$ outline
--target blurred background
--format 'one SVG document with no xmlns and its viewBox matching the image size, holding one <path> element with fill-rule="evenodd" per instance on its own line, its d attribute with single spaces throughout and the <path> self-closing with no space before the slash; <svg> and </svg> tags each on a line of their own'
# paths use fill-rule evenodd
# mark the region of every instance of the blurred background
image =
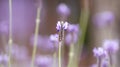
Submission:
<svg viewBox="0 0 120 67">
<path fill-rule="evenodd" d="M 30 67 L 31 60 L 32 56 L 33 46 L 34 39 L 33 41 L 35 31 L 36 23 L 37 8 L 40 7 L 40 20 L 38 38 L 38 42 L 41 45 L 37 46 L 37 50 L 35 60 L 35 67 L 53 67 L 52 64 L 54 58 L 52 57 L 54 52 L 57 50 L 53 48 L 55 47 L 48 44 L 50 44 L 47 39 L 52 34 L 53 34 L 57 33 L 56 26 L 56 24 L 59 20 L 66 21 L 72 24 L 80 24 L 80 30 L 81 32 L 80 37 L 83 37 L 82 35 L 84 34 L 84 39 L 82 45 L 83 45 L 81 49 L 82 51 L 81 55 L 78 57 L 79 61 L 79 66 L 77 67 L 91 67 L 96 61 L 96 60 L 93 55 L 92 50 L 95 47 L 102 46 L 103 41 L 106 39 L 115 39 L 119 40 L 119 35 L 120 33 L 119 28 L 120 24 L 119 22 L 120 16 L 120 12 L 119 14 L 120 9 L 119 5 L 120 1 L 118 0 L 12 0 L 12 37 L 13 41 L 11 53 L 12 59 L 12 67 L 21 67 L 21 65 L 23 65 L 22 67 Z M 9 0 L 0 0 L 0 64 L 4 67 L 8 67 L 7 65 L 8 61 L 7 60 L 1 61 L 1 57 L 7 54 L 9 50 L 8 47 L 9 47 L 8 43 L 9 39 L 9 23 L 10 25 L 9 16 Z M 70 15 L 65 16 L 60 14 L 57 10 L 58 6 L 62 3 L 63 3 L 67 5 L 69 9 L 70 13 L 67 13 Z M 61 67 L 67 67 L 68 61 L 68 57 L 69 47 L 68 45 L 64 45 L 64 57 L 63 66 Z M 115 56 L 116 60 L 114 61 L 116 62 L 115 67 L 119 67 L 120 58 L 119 57 L 120 55 L 119 50 L 118 52 Z M 85 27 L 85 31 L 83 31 L 84 26 Z M 78 42 L 82 42 L 80 41 L 78 40 Z M 82 16 L 85 15 L 85 17 Z M 87 24 L 86 25 L 86 26 L 83 25 Z M 59 66 L 54 66 L 57 67 Z"/>
</svg>

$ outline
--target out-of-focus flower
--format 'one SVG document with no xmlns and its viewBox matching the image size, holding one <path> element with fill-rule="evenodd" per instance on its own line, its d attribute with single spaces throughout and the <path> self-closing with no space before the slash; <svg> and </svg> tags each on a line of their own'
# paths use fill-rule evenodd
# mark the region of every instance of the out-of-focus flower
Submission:
<svg viewBox="0 0 120 67">
<path fill-rule="evenodd" d="M 69 24 L 67 31 L 69 32 L 73 32 L 78 33 L 80 32 L 79 25 L 80 24 Z"/>
<path fill-rule="evenodd" d="M 76 43 L 78 40 L 80 32 L 79 27 L 79 25 L 77 24 L 69 24 L 68 29 L 67 28 L 68 33 L 66 35 L 65 41 L 67 44 Z"/>
<path fill-rule="evenodd" d="M 5 54 L 1 54 L 0 57 L 0 64 L 7 64 L 9 60 L 9 57 Z"/>
<path fill-rule="evenodd" d="M 101 67 L 109 67 L 109 60 L 103 59 L 101 65 Z"/>
<path fill-rule="evenodd" d="M 69 16 L 70 14 L 70 10 L 66 4 L 62 3 L 58 5 L 57 10 L 58 14 L 62 15 L 63 16 Z"/>
<path fill-rule="evenodd" d="M 53 59 L 51 57 L 47 56 L 37 56 L 35 60 L 35 62 L 36 66 L 41 67 L 51 67 L 51 66 Z"/>
<path fill-rule="evenodd" d="M 8 34 L 9 30 L 9 26 L 7 22 L 0 22 L 0 31 L 1 33 Z"/>
<path fill-rule="evenodd" d="M 68 22 L 60 21 L 58 21 L 57 24 L 56 28 L 58 31 L 62 30 L 66 30 L 68 27 Z"/>
<path fill-rule="evenodd" d="M 92 64 L 91 67 L 98 67 L 97 64 Z"/>
<path fill-rule="evenodd" d="M 96 26 L 101 28 L 110 24 L 113 22 L 114 22 L 115 18 L 114 13 L 110 11 L 105 11 L 103 12 L 97 13 L 97 14 L 93 16 L 93 21 Z"/>
<path fill-rule="evenodd" d="M 105 40 L 103 43 L 103 48 L 107 50 L 109 52 L 116 53 L 114 52 L 118 51 L 119 47 L 119 42 L 116 40 Z"/>
<path fill-rule="evenodd" d="M 55 48 L 54 43 L 52 43 L 49 36 L 46 36 L 38 35 L 37 44 L 37 48 L 41 51 L 45 52 L 49 52 L 50 53 L 55 51 L 56 47 Z M 30 43 L 33 47 L 34 43 L 34 35 L 32 35 L 30 39 Z"/>
<path fill-rule="evenodd" d="M 108 56 L 107 55 L 107 51 L 105 50 L 101 47 L 97 48 L 94 48 L 93 50 L 94 56 L 98 58 L 98 57 L 101 58 Z"/>
<path fill-rule="evenodd" d="M 17 44 L 13 44 L 12 47 L 11 53 L 12 57 L 16 60 L 28 60 L 28 51 L 26 47 L 24 46 L 19 45 Z M 6 48 L 6 51 L 8 51 L 8 45 Z"/>
<path fill-rule="evenodd" d="M 50 41 L 54 42 L 58 42 L 58 36 L 59 38 L 58 34 L 52 34 L 54 35 L 50 35 Z"/>
</svg>

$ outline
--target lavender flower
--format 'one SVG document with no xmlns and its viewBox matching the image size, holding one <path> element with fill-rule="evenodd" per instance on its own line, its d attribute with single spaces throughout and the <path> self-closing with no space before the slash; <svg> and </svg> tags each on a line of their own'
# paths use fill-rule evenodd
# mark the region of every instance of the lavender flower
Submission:
<svg viewBox="0 0 120 67">
<path fill-rule="evenodd" d="M 98 58 L 102 58 L 106 56 L 107 54 L 106 50 L 102 49 L 104 48 L 98 47 L 100 48 L 94 48 L 93 50 L 94 56 Z"/>
<path fill-rule="evenodd" d="M 105 40 L 103 44 L 103 48 L 107 50 L 109 52 L 116 53 L 114 52 L 118 51 L 119 47 L 119 44 L 117 40 Z"/>
<path fill-rule="evenodd" d="M 1 22 L 0 25 L 0 32 L 3 33 L 8 34 L 9 30 L 9 26 L 7 22 Z"/>
<path fill-rule="evenodd" d="M 58 36 L 59 38 L 58 34 L 52 34 L 54 35 L 50 35 L 50 40 L 53 42 L 58 42 Z"/>
<path fill-rule="evenodd" d="M 27 60 L 28 58 L 28 51 L 26 47 L 21 45 L 15 44 L 13 44 L 12 47 L 11 53 L 12 57 L 16 60 Z M 6 51 L 8 51 L 8 45 L 6 48 Z"/>
<path fill-rule="evenodd" d="M 57 11 L 60 15 L 65 16 L 69 16 L 70 14 L 70 10 L 66 4 L 62 3 L 57 7 Z"/>
<path fill-rule="evenodd" d="M 114 23 L 115 17 L 113 13 L 114 12 L 108 11 L 103 11 L 105 12 L 98 13 L 93 17 L 93 21 L 96 26 L 100 27 L 100 28 L 112 23 L 113 21 Z"/>
<path fill-rule="evenodd" d="M 91 67 L 98 67 L 97 64 L 92 64 Z"/>
<path fill-rule="evenodd" d="M 66 30 L 68 27 L 68 22 L 60 21 L 58 21 L 56 28 L 58 31 L 62 30 Z"/>
<path fill-rule="evenodd" d="M 79 33 L 80 33 L 79 26 L 78 24 L 69 24 L 67 31 L 68 32 L 65 39 L 66 44 L 76 43 L 78 41 Z"/>
<path fill-rule="evenodd" d="M 51 66 L 53 59 L 51 57 L 45 56 L 37 56 L 35 60 L 35 62 L 36 66 L 41 67 L 51 67 Z"/>
<path fill-rule="evenodd" d="M 105 59 L 103 59 L 101 65 L 101 67 L 109 67 L 109 60 Z"/>
<path fill-rule="evenodd" d="M 37 46 L 38 50 L 45 52 L 49 52 L 50 53 L 55 51 L 56 47 L 54 45 L 53 40 L 56 40 L 52 38 L 54 37 L 51 37 L 52 39 L 51 38 L 50 40 L 50 36 L 46 36 L 38 35 L 38 40 L 37 38 L 38 42 L 37 40 Z M 30 43 L 32 47 L 34 44 L 34 35 L 30 38 Z"/>
<path fill-rule="evenodd" d="M 0 63 L 3 64 L 7 64 L 9 60 L 9 57 L 5 54 L 1 54 L 0 57 Z"/>
</svg>

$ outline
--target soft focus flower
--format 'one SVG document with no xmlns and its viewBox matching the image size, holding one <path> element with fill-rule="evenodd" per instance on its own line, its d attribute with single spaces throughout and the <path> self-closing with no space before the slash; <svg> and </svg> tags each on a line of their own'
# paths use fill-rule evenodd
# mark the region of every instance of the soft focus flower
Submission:
<svg viewBox="0 0 120 67">
<path fill-rule="evenodd" d="M 60 21 L 58 21 L 57 24 L 56 28 L 58 31 L 62 30 L 66 30 L 68 27 L 68 22 Z"/>
<path fill-rule="evenodd" d="M 66 4 L 62 3 L 59 5 L 58 4 L 57 11 L 60 15 L 66 16 L 69 16 L 70 14 L 70 10 Z"/>
<path fill-rule="evenodd" d="M 15 44 L 13 44 L 12 47 L 11 53 L 12 57 L 16 60 L 27 60 L 28 58 L 28 51 L 26 47 L 21 45 Z M 8 51 L 8 45 L 6 48 L 6 51 Z"/>
<path fill-rule="evenodd" d="M 91 67 L 98 67 L 97 64 L 92 64 Z"/>
<path fill-rule="evenodd" d="M 0 63 L 5 64 L 7 64 L 9 60 L 9 57 L 5 54 L 1 54 L 0 57 Z"/>
<path fill-rule="evenodd" d="M 115 52 L 119 49 L 119 42 L 116 40 L 105 40 L 103 44 L 103 48 L 110 52 L 114 53 Z"/>
<path fill-rule="evenodd" d="M 37 48 L 41 51 L 45 52 L 49 52 L 50 53 L 55 51 L 56 47 L 54 46 L 55 44 L 51 42 L 50 37 L 51 36 L 46 36 L 38 35 L 37 44 Z M 32 35 L 30 39 L 30 43 L 33 47 L 34 43 L 34 35 Z"/>
<path fill-rule="evenodd" d="M 51 67 L 51 66 L 53 59 L 51 57 L 47 56 L 37 56 L 35 60 L 35 62 L 36 66 L 41 67 Z"/>
<path fill-rule="evenodd" d="M 106 57 L 107 53 L 108 52 L 101 47 L 98 48 L 94 48 L 93 51 L 95 57 L 100 57 L 98 58 Z"/>
<path fill-rule="evenodd" d="M 67 32 L 65 40 L 66 44 L 76 43 L 78 40 L 80 32 L 79 27 L 79 25 L 77 24 L 69 24 L 67 31 Z"/>
<path fill-rule="evenodd" d="M 113 22 L 114 22 L 115 18 L 114 13 L 110 11 L 106 11 L 98 13 L 97 14 L 93 16 L 93 21 L 96 26 L 100 27 L 100 28 L 110 24 Z"/>
<path fill-rule="evenodd" d="M 9 26 L 7 22 L 0 22 L 0 32 L 3 33 L 8 34 L 9 30 Z"/>
<path fill-rule="evenodd" d="M 50 41 L 54 42 L 58 42 L 58 38 L 59 38 L 58 34 L 52 34 L 54 35 L 50 35 Z"/>
<path fill-rule="evenodd" d="M 78 40 L 78 35 L 74 34 L 73 35 L 69 33 L 67 34 L 66 35 L 65 40 L 66 44 L 69 44 L 67 45 L 71 44 L 75 44 Z"/>
<path fill-rule="evenodd" d="M 78 33 L 80 32 L 79 28 L 79 24 L 69 24 L 67 31 L 69 32 L 73 32 Z"/>
<path fill-rule="evenodd" d="M 101 65 L 101 67 L 109 67 L 109 60 L 103 59 Z"/>
</svg>

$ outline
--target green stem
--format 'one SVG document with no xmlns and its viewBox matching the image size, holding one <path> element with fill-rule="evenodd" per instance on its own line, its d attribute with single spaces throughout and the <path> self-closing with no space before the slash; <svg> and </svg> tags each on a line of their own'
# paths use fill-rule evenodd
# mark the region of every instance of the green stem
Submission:
<svg viewBox="0 0 120 67">
<path fill-rule="evenodd" d="M 36 24 L 35 33 L 34 44 L 33 48 L 32 57 L 31 67 L 34 67 L 34 62 L 36 53 L 37 47 L 37 42 L 39 29 L 40 19 L 39 20 L 40 16 L 40 8 L 38 6 L 37 11 L 37 15 Z"/>
<path fill-rule="evenodd" d="M 9 43 L 8 41 L 9 47 L 9 58 L 8 67 L 11 67 L 11 54 L 12 42 L 12 0 L 9 0 Z"/>
<path fill-rule="evenodd" d="M 58 67 L 59 67 L 63 66 L 61 64 L 61 56 L 62 58 L 61 53 L 62 46 L 61 48 L 62 44 L 62 41 L 60 41 L 59 44 L 58 56 Z"/>
<path fill-rule="evenodd" d="M 68 67 L 74 67 L 73 61 L 74 62 L 73 60 L 75 56 L 74 53 L 74 44 L 71 44 L 70 47 L 69 58 Z"/>
</svg>

